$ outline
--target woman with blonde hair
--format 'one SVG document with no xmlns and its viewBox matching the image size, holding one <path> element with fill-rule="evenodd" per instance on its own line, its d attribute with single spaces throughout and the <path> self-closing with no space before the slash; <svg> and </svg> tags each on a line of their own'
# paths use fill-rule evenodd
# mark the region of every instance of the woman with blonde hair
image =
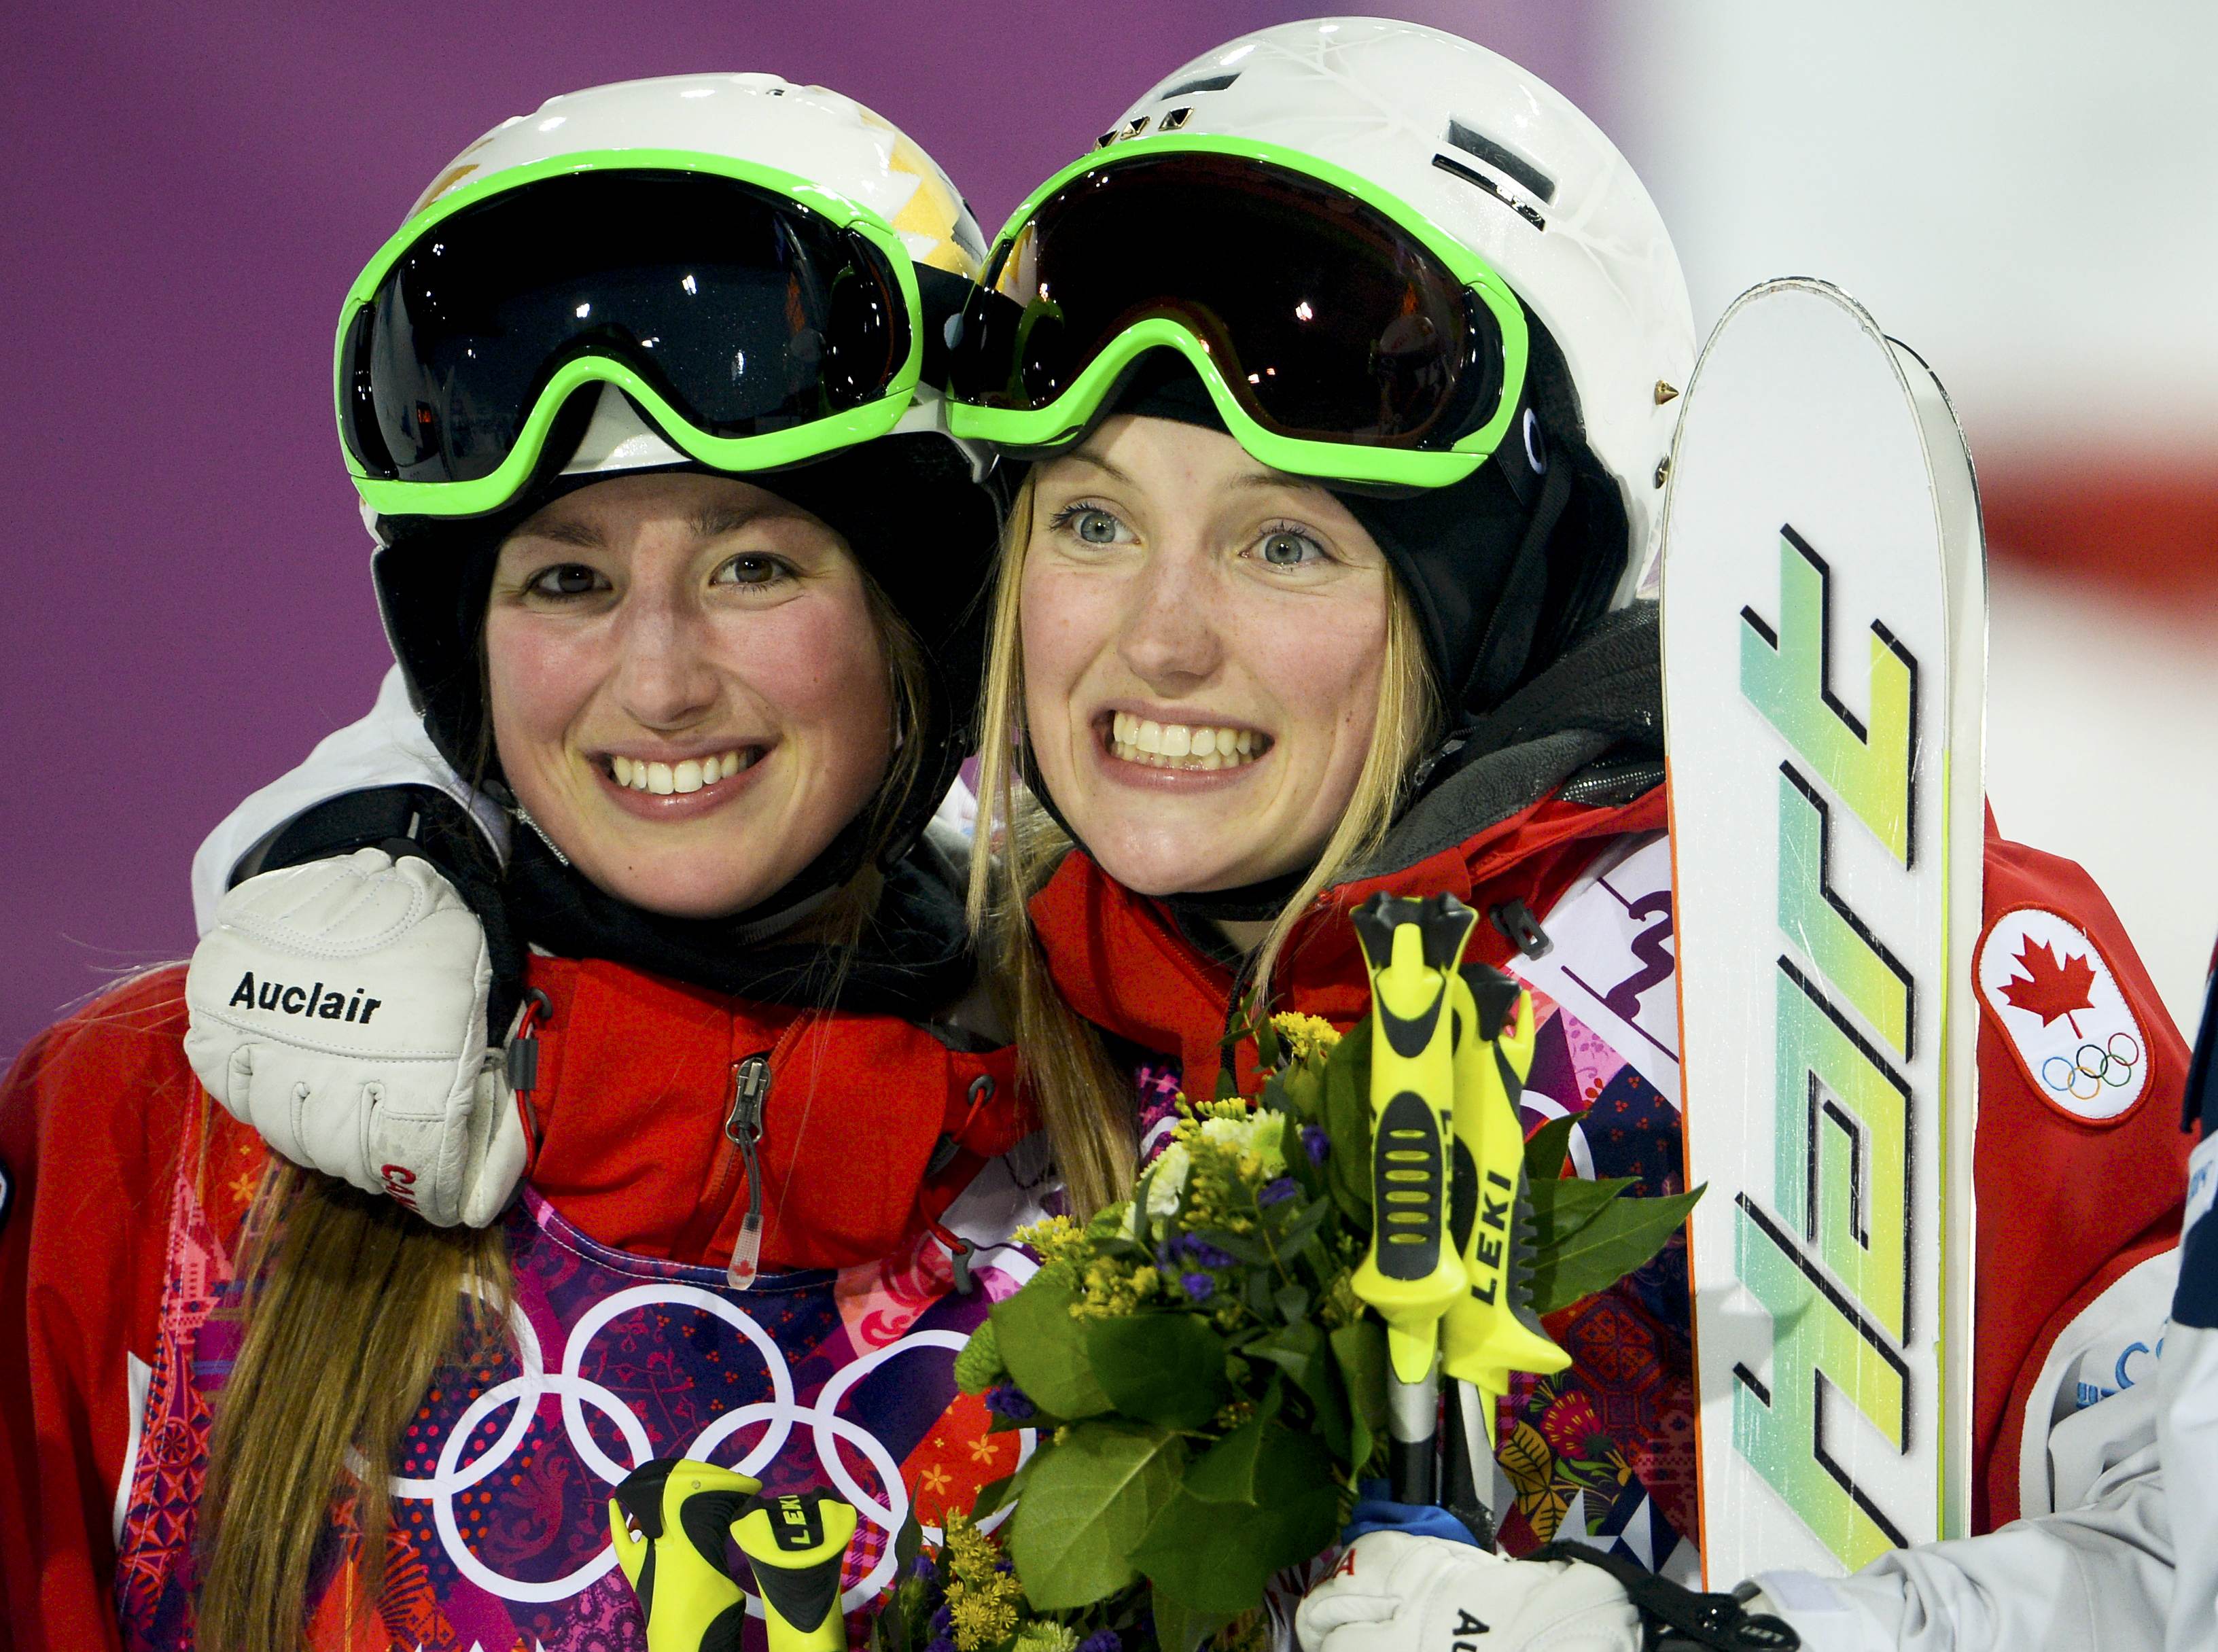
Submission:
<svg viewBox="0 0 2218 1652">
<path fill-rule="evenodd" d="M 1694 336 L 1682 276 L 1663 224 L 1638 180 L 1605 136 L 1532 75 L 1469 43 L 1418 25 L 1348 18 L 1287 24 L 1231 42 L 1180 68 L 1108 127 L 1103 146 L 1035 193 L 995 242 L 982 288 L 964 311 L 951 425 L 1032 461 L 1011 516 L 995 606 L 982 733 L 981 826 L 1002 852 L 974 863 L 970 908 L 1017 985 L 1019 1045 L 1032 1091 L 1075 1185 L 1114 1190 L 1146 1151 L 1127 1121 L 1137 1067 L 1143 1104 L 1179 1086 L 1253 1092 L 1253 1045 L 1235 1035 L 1265 1009 L 1318 1014 L 1343 1026 L 1362 1014 L 1367 974 L 1348 913 L 1377 893 L 1449 894 L 1483 913 L 1471 953 L 1535 989 L 1540 1032 L 1526 1093 L 1527 1128 L 1569 1113 L 1580 1173 L 1639 1178 L 1643 1192 L 1677 1191 L 1682 1173 L 1657 623 L 1639 578 L 1653 544 L 1676 406 Z M 2090 1118 L 2052 1104 L 1991 1018 L 1982 1027 L 1974 1480 L 1982 1527 L 2019 1513 L 2022 1434 L 2045 1464 L 2048 1415 L 2025 1416 L 2028 1395 L 2053 1351 L 2085 1341 L 2113 1303 L 2145 1301 L 2133 1271 L 2169 1248 L 2184 1145 L 2174 1125 L 2184 1052 L 2102 896 L 2078 868 L 1989 834 L 1985 880 L 1987 920 L 2029 906 L 2084 933 L 2099 950 L 2150 1046 L 2153 1075 L 2134 1112 Z M 1697 1577 L 1691 1316 L 1684 1245 L 1551 1320 L 1574 1365 L 1521 1389 L 1500 1420 L 1510 1553 L 1571 1538 L 1670 1578 Z M 1311 1615 L 1316 1635 L 1345 1631 L 1339 1652 L 1447 1638 L 1457 1618 L 1419 1610 L 1425 1567 L 1362 1584 Z M 1497 1616 L 1473 1575 L 1425 1598 Z"/>
<path fill-rule="evenodd" d="M 616 1568 L 607 1494 L 650 1458 L 704 1457 L 783 1490 L 828 1483 L 883 1537 L 849 1558 L 841 1604 L 861 1614 L 893 1581 L 892 1535 L 1008 1469 L 1019 1447 L 953 1387 L 952 1351 L 1030 1267 L 994 1248 L 1038 1208 L 1007 1051 L 978 992 L 950 858 L 924 829 L 962 754 L 996 511 L 919 383 L 979 246 L 948 181 L 899 132 L 839 95 L 762 76 L 692 76 L 581 91 L 496 129 L 456 159 L 363 275 L 343 315 L 338 383 L 347 460 L 379 532 L 375 583 L 420 733 L 515 829 L 500 861 L 437 785 L 366 801 L 270 846 L 193 962 L 125 984 L 32 1043 L 0 1091 L 0 1582 L 15 1645 L 277 1652 L 280 1648 L 640 1644 L 641 1607 Z M 356 1112 L 338 1129 L 316 1108 L 335 1095 Z"/>
</svg>

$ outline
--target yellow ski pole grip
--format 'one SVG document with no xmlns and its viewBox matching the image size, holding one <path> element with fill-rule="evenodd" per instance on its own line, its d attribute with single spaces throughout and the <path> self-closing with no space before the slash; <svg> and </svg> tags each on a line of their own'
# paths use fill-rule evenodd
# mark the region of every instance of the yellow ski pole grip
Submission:
<svg viewBox="0 0 2218 1652">
<path fill-rule="evenodd" d="M 752 1564 L 768 1624 L 771 1652 L 844 1652 L 846 1631 L 839 1606 L 842 1563 L 858 1524 L 857 1512 L 851 1505 L 825 1492 L 812 1490 L 759 1500 L 731 1525 L 731 1535 Z"/>
<path fill-rule="evenodd" d="M 734 1521 L 759 1491 L 759 1482 L 734 1470 L 693 1460 L 663 1457 L 641 1465 L 617 1485 L 608 1502 L 610 1532 L 619 1566 L 639 1599 L 646 1620 L 647 1652 L 739 1652 L 746 1615 L 746 1593 L 725 1569 L 727 1539 Z"/>
<path fill-rule="evenodd" d="M 1451 1215 L 1451 1235 L 1467 1277 L 1467 1289 L 1444 1315 L 1441 1335 L 1446 1373 L 1483 1390 L 1480 1411 L 1490 1445 L 1494 1444 L 1494 1399 L 1507 1391 L 1511 1371 L 1553 1372 L 1568 1365 L 1570 1357 L 1547 1337 L 1527 1306 L 1529 1235 L 1523 1166 L 1524 1141 L 1517 1108 L 1532 1058 L 1537 1026 L 1529 994 L 1501 973 L 1476 964 L 1459 973 L 1450 990 L 1462 1035 L 1456 1040 Z"/>
<path fill-rule="evenodd" d="M 1397 1500 L 1425 1504 L 1436 1495 L 1439 1336 L 1441 1317 L 1468 1288 L 1464 1263 L 1449 1241 L 1450 1163 L 1454 1080 L 1452 986 L 1476 914 L 1448 895 L 1420 900 L 1381 894 L 1352 914 L 1372 981 L 1371 1095 L 1373 1222 L 1370 1244 L 1352 1282 L 1354 1293 L 1385 1320 L 1390 1367 L 1390 1473 Z"/>
</svg>

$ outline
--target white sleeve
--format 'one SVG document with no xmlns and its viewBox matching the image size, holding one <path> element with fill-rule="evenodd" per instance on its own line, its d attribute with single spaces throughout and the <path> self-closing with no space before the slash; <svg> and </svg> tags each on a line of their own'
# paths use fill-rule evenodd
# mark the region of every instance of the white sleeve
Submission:
<svg viewBox="0 0 2218 1652">
<path fill-rule="evenodd" d="M 506 854 L 509 823 L 499 808 L 472 789 L 438 754 L 411 702 L 399 667 L 388 670 L 368 716 L 321 739 L 301 764 L 247 797 L 201 844 L 193 860 L 192 882 L 196 926 L 205 935 L 238 863 L 256 845 L 311 807 L 348 793 L 397 785 L 432 787 L 455 800 L 474 815 L 498 853 Z"/>
<path fill-rule="evenodd" d="M 1796 1630 L 1806 1652 L 2150 1652 L 2164 1644 L 2174 1550 L 2154 1443 L 2120 1463 L 2098 1482 L 2092 1500 L 2082 1508 L 2017 1521 L 1989 1534 L 1892 1552 L 1849 1578 L 1829 1581 L 1802 1573 L 1766 1573 L 1756 1578 L 1769 1603 Z"/>
</svg>

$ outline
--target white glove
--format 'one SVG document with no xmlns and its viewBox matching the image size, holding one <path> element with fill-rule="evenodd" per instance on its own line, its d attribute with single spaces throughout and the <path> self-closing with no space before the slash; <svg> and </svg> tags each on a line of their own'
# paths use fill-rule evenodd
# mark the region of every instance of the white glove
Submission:
<svg viewBox="0 0 2218 1652">
<path fill-rule="evenodd" d="M 1571 1562 L 1513 1562 L 1457 1542 L 1380 1530 L 1361 1537 L 1346 1551 L 1335 1572 L 1304 1599 L 1295 1614 L 1296 1635 L 1306 1652 L 1639 1652 L 1644 1636 L 1639 1614 L 1614 1579 L 1597 1568 Z"/>
<path fill-rule="evenodd" d="M 367 847 L 349 856 L 264 872 L 226 894 L 191 962 L 185 987 L 190 1021 L 184 1048 L 194 1070 L 217 1100 L 289 1160 L 394 1198 L 436 1225 L 486 1226 L 505 1206 L 527 1159 L 524 1129 L 497 1052 L 488 1052 L 485 1022 L 492 968 L 481 926 L 460 894 L 429 861 Z"/>
</svg>

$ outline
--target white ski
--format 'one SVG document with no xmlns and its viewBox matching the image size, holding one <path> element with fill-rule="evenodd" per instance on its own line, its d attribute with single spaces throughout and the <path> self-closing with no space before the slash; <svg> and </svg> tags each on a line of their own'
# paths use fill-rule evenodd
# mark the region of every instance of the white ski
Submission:
<svg viewBox="0 0 2218 1652">
<path fill-rule="evenodd" d="M 1981 913 L 1986 619 L 1983 545 L 1971 461 L 1945 394 L 1929 368 L 1834 287 L 1793 278 L 1756 287 L 1726 311 L 1695 367 L 1670 460 L 1662 566 L 1664 682 L 1688 1183 L 1709 1186 L 1692 1220 L 1703 1559 L 1712 1587 L 1777 1566 L 1842 1574 L 1895 1546 L 1964 1533 L 1969 1511 L 1975 1014 L 1966 994 Z"/>
</svg>

